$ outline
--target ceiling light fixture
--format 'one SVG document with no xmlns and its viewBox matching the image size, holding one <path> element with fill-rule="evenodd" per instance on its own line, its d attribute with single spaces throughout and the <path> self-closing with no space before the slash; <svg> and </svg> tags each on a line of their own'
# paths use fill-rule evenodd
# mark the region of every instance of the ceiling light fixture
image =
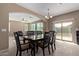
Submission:
<svg viewBox="0 0 79 59">
<path fill-rule="evenodd" d="M 54 17 L 49 14 L 50 13 L 50 9 L 48 7 L 48 15 L 44 17 L 47 19 L 50 19 Z"/>
</svg>

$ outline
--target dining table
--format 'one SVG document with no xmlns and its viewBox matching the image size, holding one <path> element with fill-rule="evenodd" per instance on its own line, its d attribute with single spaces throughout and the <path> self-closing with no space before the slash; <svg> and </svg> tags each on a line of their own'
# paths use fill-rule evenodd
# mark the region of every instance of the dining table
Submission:
<svg viewBox="0 0 79 59">
<path fill-rule="evenodd" d="M 43 40 L 44 36 L 44 34 L 40 34 L 36 35 L 38 34 L 35 35 L 23 36 L 26 40 L 30 41 L 33 46 L 33 56 L 37 55 L 36 54 L 36 46 L 38 42 Z"/>
</svg>

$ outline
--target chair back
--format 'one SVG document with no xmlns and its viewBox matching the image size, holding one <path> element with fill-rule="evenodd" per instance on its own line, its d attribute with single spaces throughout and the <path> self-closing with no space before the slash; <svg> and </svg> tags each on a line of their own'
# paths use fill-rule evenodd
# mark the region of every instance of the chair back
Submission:
<svg viewBox="0 0 79 59">
<path fill-rule="evenodd" d="M 41 31 L 36 31 L 36 34 L 39 35 L 43 34 L 43 32 Z"/>
<path fill-rule="evenodd" d="M 21 50 L 19 49 L 21 49 L 20 39 L 19 41 L 19 36 L 18 32 L 14 32 L 14 35 L 16 43 L 17 49 Z"/>
<path fill-rule="evenodd" d="M 44 35 L 44 42 L 45 44 L 49 44 L 50 40 L 50 33 L 49 32 L 45 32 Z"/>
<path fill-rule="evenodd" d="M 18 35 L 21 36 L 23 36 L 23 32 L 22 31 L 18 31 Z"/>
<path fill-rule="evenodd" d="M 33 31 L 27 31 L 27 36 L 34 35 L 36 33 Z"/>
<path fill-rule="evenodd" d="M 50 35 L 51 39 L 50 41 L 53 43 L 55 40 L 55 31 L 50 31 Z"/>
</svg>

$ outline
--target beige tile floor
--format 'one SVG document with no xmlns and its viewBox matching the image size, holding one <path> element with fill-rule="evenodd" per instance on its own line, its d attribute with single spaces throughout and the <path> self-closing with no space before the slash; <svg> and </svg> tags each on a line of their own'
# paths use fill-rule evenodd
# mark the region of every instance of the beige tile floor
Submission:
<svg viewBox="0 0 79 59">
<path fill-rule="evenodd" d="M 51 54 L 49 55 L 47 47 L 45 51 L 46 56 L 79 56 L 79 45 L 72 43 L 58 40 L 56 40 L 56 49 L 54 53 L 53 54 L 51 50 Z M 8 52 L 6 52 L 0 55 L 11 56 L 15 56 L 16 52 L 16 46 L 15 41 L 13 37 L 10 37 L 9 40 L 9 47 Z M 42 51 L 39 47 L 39 50 L 37 54 L 36 52 L 36 56 L 42 56 Z M 23 52 L 23 54 L 21 55 L 26 56 L 30 56 L 30 51 L 29 49 L 29 53 Z"/>
</svg>

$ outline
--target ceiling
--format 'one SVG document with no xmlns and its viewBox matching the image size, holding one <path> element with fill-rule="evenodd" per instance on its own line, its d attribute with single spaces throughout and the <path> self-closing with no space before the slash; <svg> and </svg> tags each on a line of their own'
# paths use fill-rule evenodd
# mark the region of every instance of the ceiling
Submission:
<svg viewBox="0 0 79 59">
<path fill-rule="evenodd" d="M 53 16 L 55 16 L 67 13 L 74 11 L 79 10 L 79 3 L 17 3 L 17 5 L 18 5 L 25 8 L 30 10 L 42 16 L 47 16 L 48 14 L 48 7 L 50 9 L 49 12 L 50 10 L 49 14 Z M 29 14 L 25 13 L 9 13 L 9 20 L 12 20 L 21 21 L 25 20 L 26 23 L 29 23 L 40 20 L 40 18 L 34 15 Z"/>
<path fill-rule="evenodd" d="M 23 7 L 31 10 L 43 16 L 46 16 L 48 13 L 48 7 L 50 10 L 50 15 L 55 16 L 67 13 L 74 11 L 79 10 L 79 3 L 19 3 L 17 4 Z"/>
<path fill-rule="evenodd" d="M 29 23 L 40 20 L 40 18 L 39 18 L 34 15 L 29 14 L 25 13 L 9 13 L 9 20 L 15 21 L 19 21 Z"/>
</svg>

